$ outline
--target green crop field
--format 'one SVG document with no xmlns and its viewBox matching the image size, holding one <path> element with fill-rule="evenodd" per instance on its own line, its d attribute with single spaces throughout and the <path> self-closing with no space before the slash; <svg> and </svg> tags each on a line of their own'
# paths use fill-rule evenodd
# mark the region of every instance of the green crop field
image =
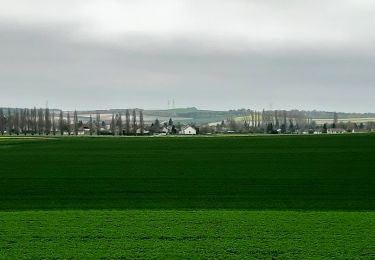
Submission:
<svg viewBox="0 0 375 260">
<path fill-rule="evenodd" d="M 361 135 L 279 136 L 200 137 L 181 138 L 177 137 L 146 138 L 128 137 L 0 138 L 0 258 L 143 258 L 277 258 L 360 258 L 375 259 L 375 135 Z"/>
</svg>

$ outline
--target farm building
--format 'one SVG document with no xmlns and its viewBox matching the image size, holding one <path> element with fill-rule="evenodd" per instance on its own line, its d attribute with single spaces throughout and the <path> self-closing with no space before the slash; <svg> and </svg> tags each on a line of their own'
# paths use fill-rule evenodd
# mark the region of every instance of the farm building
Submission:
<svg viewBox="0 0 375 260">
<path fill-rule="evenodd" d="M 196 129 L 190 126 L 186 126 L 182 127 L 180 134 L 185 135 L 196 135 L 197 133 Z"/>
</svg>

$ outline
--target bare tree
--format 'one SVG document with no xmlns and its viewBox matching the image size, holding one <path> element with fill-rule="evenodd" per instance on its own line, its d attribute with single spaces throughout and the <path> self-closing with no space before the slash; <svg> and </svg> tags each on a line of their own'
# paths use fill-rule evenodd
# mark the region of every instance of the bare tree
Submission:
<svg viewBox="0 0 375 260">
<path fill-rule="evenodd" d="M 48 106 L 45 110 L 44 117 L 45 115 L 45 121 L 44 119 L 45 125 L 45 134 L 48 135 L 50 134 L 51 129 L 51 125 L 50 112 Z"/>
<path fill-rule="evenodd" d="M 67 127 L 68 135 L 71 135 L 71 125 L 70 112 L 68 112 L 67 117 Z"/>
<path fill-rule="evenodd" d="M 262 117 L 261 115 L 262 121 L 262 127 L 265 132 L 266 130 L 266 119 L 267 121 L 266 117 L 266 113 L 264 109 L 262 111 Z"/>
<path fill-rule="evenodd" d="M 122 135 L 123 133 L 123 126 L 122 119 L 122 115 L 120 112 L 118 115 L 117 124 L 118 122 L 118 127 L 119 135 Z"/>
<path fill-rule="evenodd" d="M 283 123 L 281 129 L 283 134 L 284 132 L 284 135 L 287 131 L 287 111 L 284 110 L 283 113 Z"/>
<path fill-rule="evenodd" d="M 40 108 L 38 110 L 38 134 L 41 135 L 43 133 L 44 129 L 44 117 L 43 110 L 44 109 Z"/>
<path fill-rule="evenodd" d="M 89 122 L 89 126 L 90 134 L 92 137 L 93 133 L 93 121 L 92 116 L 90 113 Z"/>
<path fill-rule="evenodd" d="M 13 117 L 13 124 L 14 130 L 17 135 L 19 135 L 20 131 L 20 116 L 19 109 L 15 109 L 15 111 Z"/>
<path fill-rule="evenodd" d="M 253 110 L 251 110 L 251 125 L 254 129 L 255 125 L 255 114 Z"/>
<path fill-rule="evenodd" d="M 133 134 L 136 134 L 137 132 L 137 126 L 136 115 L 136 111 L 134 108 L 133 113 L 132 120 L 132 124 Z"/>
<path fill-rule="evenodd" d="M 336 112 L 334 112 L 333 119 L 333 123 L 332 128 L 336 128 L 338 123 L 338 113 Z"/>
<path fill-rule="evenodd" d="M 96 117 L 96 129 L 97 135 L 100 135 L 101 130 L 100 121 L 100 114 L 101 113 L 97 112 Z"/>
<path fill-rule="evenodd" d="M 63 112 L 64 111 L 60 110 L 59 122 L 59 126 L 60 134 L 63 135 L 64 135 L 64 129 L 65 131 L 64 126 L 64 121 Z"/>
<path fill-rule="evenodd" d="M 4 135 L 5 129 L 5 117 L 4 115 L 3 108 L 0 108 L 0 131 L 1 135 Z"/>
<path fill-rule="evenodd" d="M 78 117 L 76 109 L 74 112 L 74 120 L 73 118 L 74 122 L 73 122 L 74 124 L 74 133 L 77 137 L 78 133 Z"/>
<path fill-rule="evenodd" d="M 126 122 L 125 121 L 126 134 L 129 135 L 130 133 L 130 113 L 128 109 L 126 111 L 126 120 L 125 118 Z"/>
<path fill-rule="evenodd" d="M 276 129 L 277 130 L 278 130 L 280 126 L 280 124 L 278 116 L 278 112 L 279 111 L 275 110 L 275 116 L 274 114 L 275 118 L 275 123 L 274 121 Z"/>
<path fill-rule="evenodd" d="M 13 122 L 12 117 L 11 110 L 12 109 L 8 108 L 7 126 L 7 131 L 9 135 L 12 135 L 13 129 Z"/>
<path fill-rule="evenodd" d="M 31 134 L 35 135 L 33 134 L 37 134 L 38 125 L 37 124 L 37 110 L 35 106 L 32 111 L 32 117 L 33 131 L 32 129 L 33 133 Z"/>
<path fill-rule="evenodd" d="M 32 120 L 31 113 L 30 109 L 28 109 L 26 110 L 27 126 L 27 131 L 29 134 L 32 130 Z"/>
<path fill-rule="evenodd" d="M 55 115 L 55 111 L 53 111 L 52 116 L 52 131 L 53 135 L 56 135 L 56 128 Z"/>
<path fill-rule="evenodd" d="M 143 110 L 140 110 L 140 120 L 139 118 L 140 126 L 140 134 L 143 135 L 144 133 L 144 123 Z M 173 122 L 171 118 L 169 122 L 172 126 L 173 124 Z"/>
<path fill-rule="evenodd" d="M 19 127 L 20 129 L 20 133 L 27 135 L 26 134 L 25 127 L 26 123 L 25 116 L 25 109 L 20 109 L 19 115 L 20 117 L 20 123 Z"/>
<path fill-rule="evenodd" d="M 112 118 L 110 128 L 111 126 L 111 134 L 114 135 L 115 135 L 115 117 L 113 112 L 112 114 Z"/>
</svg>

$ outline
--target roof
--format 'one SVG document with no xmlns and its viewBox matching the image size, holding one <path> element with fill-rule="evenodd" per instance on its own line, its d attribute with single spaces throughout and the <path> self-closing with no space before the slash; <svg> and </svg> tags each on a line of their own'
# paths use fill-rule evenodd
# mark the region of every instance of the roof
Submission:
<svg viewBox="0 0 375 260">
<path fill-rule="evenodd" d="M 195 128 L 189 125 L 185 125 L 187 126 L 184 126 L 180 129 L 183 131 L 189 128 L 191 128 L 195 130 L 197 130 Z"/>
</svg>

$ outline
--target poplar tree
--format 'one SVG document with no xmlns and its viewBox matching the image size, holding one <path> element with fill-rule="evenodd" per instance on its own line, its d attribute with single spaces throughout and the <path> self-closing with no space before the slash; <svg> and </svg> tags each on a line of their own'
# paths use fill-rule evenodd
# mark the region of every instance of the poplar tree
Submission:
<svg viewBox="0 0 375 260">
<path fill-rule="evenodd" d="M 21 109 L 20 112 L 20 133 L 25 134 L 26 136 L 25 127 L 26 123 L 25 122 L 25 109 Z"/>
<path fill-rule="evenodd" d="M 122 115 L 120 112 L 118 115 L 118 121 L 119 135 L 122 135 L 123 133 L 123 126 L 122 119 Z"/>
<path fill-rule="evenodd" d="M 7 125 L 7 131 L 9 135 L 12 135 L 13 127 L 13 122 L 12 117 L 11 110 L 12 109 L 8 108 L 8 112 Z"/>
<path fill-rule="evenodd" d="M 126 111 L 126 123 L 125 121 L 126 134 L 129 135 L 130 133 L 130 113 L 128 109 Z"/>
<path fill-rule="evenodd" d="M 52 116 L 52 131 L 53 135 L 56 135 L 56 128 L 55 115 L 55 111 L 53 111 Z"/>
<path fill-rule="evenodd" d="M 251 126 L 254 127 L 255 127 L 255 118 L 254 114 L 255 114 L 253 110 L 251 110 Z"/>
<path fill-rule="evenodd" d="M 70 112 L 68 112 L 67 117 L 67 127 L 68 135 L 71 135 L 71 125 Z"/>
<path fill-rule="evenodd" d="M 44 109 L 40 108 L 38 110 L 38 134 L 40 135 L 42 134 L 44 129 L 43 130 L 44 124 L 44 119 L 43 110 Z"/>
<path fill-rule="evenodd" d="M 98 136 L 99 136 L 101 131 L 100 120 L 100 114 L 101 113 L 97 112 L 96 117 L 96 131 Z"/>
<path fill-rule="evenodd" d="M 60 110 L 59 122 L 59 126 L 60 134 L 63 135 L 64 135 L 64 121 L 63 112 L 64 111 Z"/>
<path fill-rule="evenodd" d="M 280 126 L 278 115 L 278 111 L 276 109 L 275 111 L 275 124 L 276 130 L 278 130 Z"/>
<path fill-rule="evenodd" d="M 257 125 L 258 129 L 261 127 L 261 114 L 262 113 L 258 112 L 258 127 Z"/>
<path fill-rule="evenodd" d="M 282 133 L 286 133 L 287 131 L 287 111 L 284 110 L 283 113 L 283 122 Z"/>
<path fill-rule="evenodd" d="M 133 134 L 136 134 L 137 132 L 137 126 L 136 115 L 136 111 L 134 108 L 133 112 L 132 123 Z"/>
<path fill-rule="evenodd" d="M 112 118 L 110 128 L 111 126 L 111 134 L 114 135 L 115 135 L 115 120 L 114 113 L 112 113 Z"/>
<path fill-rule="evenodd" d="M 27 126 L 27 132 L 33 131 L 32 130 L 32 122 L 31 113 L 30 109 L 28 109 L 26 110 Z"/>
<path fill-rule="evenodd" d="M 13 123 L 14 129 L 16 134 L 19 135 L 20 131 L 20 113 L 19 109 L 15 109 L 14 117 L 13 119 Z"/>
<path fill-rule="evenodd" d="M 261 119 L 262 121 L 262 130 L 266 133 L 267 131 L 268 117 L 266 112 L 263 108 L 262 113 Z"/>
<path fill-rule="evenodd" d="M 0 108 L 0 131 L 1 135 L 4 135 L 5 127 L 5 119 L 3 111 L 3 108 Z"/>
<path fill-rule="evenodd" d="M 91 137 L 93 134 L 93 121 L 92 116 L 90 113 L 89 124 L 89 128 Z"/>
<path fill-rule="evenodd" d="M 33 131 L 33 135 L 36 134 L 37 134 L 37 111 L 36 107 L 34 107 L 32 113 Z"/>
<path fill-rule="evenodd" d="M 44 116 L 45 118 L 44 123 L 45 121 L 45 134 L 48 135 L 50 134 L 51 129 L 51 125 L 50 112 L 48 106 L 45 110 Z"/>
<path fill-rule="evenodd" d="M 144 133 L 144 121 L 143 114 L 143 110 L 140 110 L 140 120 L 139 118 L 140 124 L 140 134 L 143 135 Z M 173 123 L 172 119 L 170 119 L 170 123 L 172 121 L 171 125 L 173 125 Z"/>
<path fill-rule="evenodd" d="M 334 111 L 333 120 L 332 128 L 336 128 L 338 123 L 338 114 L 339 113 L 335 112 Z"/>
<path fill-rule="evenodd" d="M 74 133 L 77 137 L 78 133 L 78 117 L 76 109 L 74 112 L 74 120 L 73 118 L 74 122 Z"/>
</svg>

